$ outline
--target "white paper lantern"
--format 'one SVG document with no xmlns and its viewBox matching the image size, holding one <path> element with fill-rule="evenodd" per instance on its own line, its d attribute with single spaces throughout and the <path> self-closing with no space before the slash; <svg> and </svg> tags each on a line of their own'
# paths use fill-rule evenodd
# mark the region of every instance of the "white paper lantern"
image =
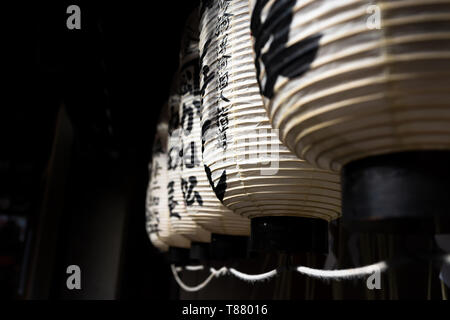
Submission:
<svg viewBox="0 0 450 320">
<path fill-rule="evenodd" d="M 201 149 L 202 149 L 200 115 L 201 99 L 199 85 L 199 65 L 198 20 L 197 25 L 188 40 L 183 46 L 187 48 L 182 56 L 182 66 L 180 71 L 181 87 L 181 97 L 180 112 L 181 118 L 183 154 L 182 185 L 182 189 L 188 213 L 194 221 L 209 231 L 214 233 L 228 235 L 239 235 L 246 236 L 250 234 L 250 220 L 236 215 L 222 204 L 217 198 L 209 182 L 205 172 Z M 190 23 L 195 24 L 195 20 Z"/>
<path fill-rule="evenodd" d="M 396 1 L 378 0 L 338 0 L 257 1 L 252 0 L 252 31 L 255 42 L 255 56 L 259 71 L 259 79 L 273 127 L 279 129 L 281 140 L 301 158 L 318 167 L 337 171 L 347 163 L 370 156 L 413 150 L 450 150 L 450 0 L 400 0 Z"/>
<path fill-rule="evenodd" d="M 199 201 L 198 193 L 191 189 L 193 184 L 192 180 L 185 176 L 187 180 L 183 179 L 183 172 L 185 168 L 183 161 L 183 131 L 182 124 L 183 116 L 181 111 L 183 110 L 183 104 L 190 106 L 193 104 L 194 95 L 189 93 L 193 90 L 195 62 L 195 57 L 198 56 L 198 50 L 194 40 L 197 35 L 196 15 L 192 14 L 188 19 L 181 45 L 180 62 L 180 71 L 178 72 L 174 86 L 177 93 L 172 95 L 169 101 L 169 123 L 170 123 L 168 144 L 169 156 L 168 164 L 169 180 L 168 188 L 169 194 L 169 206 L 171 214 L 171 220 L 173 227 L 178 233 L 183 235 L 196 242 L 211 242 L 211 233 L 198 224 L 193 219 L 193 212 L 186 207 L 192 205 L 191 201 Z"/>
<path fill-rule="evenodd" d="M 287 216 L 323 219 L 327 221 L 340 217 L 340 190 L 339 177 L 330 171 L 316 169 L 304 161 L 300 160 L 281 143 L 275 130 L 272 130 L 262 99 L 257 82 L 250 29 L 249 1 L 235 0 L 225 1 L 205 2 L 200 33 L 201 63 L 202 114 L 203 156 L 205 167 L 217 196 L 225 205 L 239 215 L 250 218 L 270 216 Z"/>
<path fill-rule="evenodd" d="M 160 219 L 160 209 L 159 205 L 163 202 L 161 198 L 163 190 L 165 192 L 166 186 L 161 184 L 163 179 L 157 179 L 160 175 L 159 170 L 161 170 L 161 164 L 164 160 L 157 156 L 153 152 L 153 159 L 149 167 L 150 179 L 147 190 L 146 205 L 146 229 L 150 240 L 153 245 L 161 251 L 164 252 L 168 251 L 169 246 L 164 242 L 163 242 L 159 236 L 160 228 L 159 229 Z M 167 202 L 166 204 L 166 211 L 167 209 Z"/>
<path fill-rule="evenodd" d="M 167 191 L 168 179 L 167 165 L 168 123 L 167 105 L 165 105 L 161 113 L 156 129 L 153 149 L 149 183 L 147 191 L 146 211 L 147 225 L 147 229 L 151 242 L 162 251 L 167 251 L 168 246 L 182 248 L 190 248 L 190 242 L 187 238 L 175 233 L 174 229 L 171 227 L 168 203 L 168 195 Z"/>
</svg>

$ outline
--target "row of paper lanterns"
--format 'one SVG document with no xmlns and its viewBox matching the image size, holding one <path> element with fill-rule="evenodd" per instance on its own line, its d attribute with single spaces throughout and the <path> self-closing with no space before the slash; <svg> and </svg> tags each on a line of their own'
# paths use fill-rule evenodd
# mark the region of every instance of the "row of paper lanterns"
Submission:
<svg viewBox="0 0 450 320">
<path fill-rule="evenodd" d="M 450 150 L 450 0 L 410 0 L 388 1 L 353 0 L 301 0 L 281 1 L 215 0 L 202 2 L 200 8 L 189 17 L 181 43 L 180 66 L 172 84 L 171 93 L 160 117 L 155 139 L 147 198 L 147 228 L 152 244 L 164 251 L 170 247 L 189 248 L 192 242 L 210 242 L 212 233 L 236 236 L 249 236 L 251 218 L 270 216 L 299 217 L 329 221 L 341 217 L 340 169 L 346 164 L 369 156 L 411 150 Z M 367 27 L 367 6 L 377 4 L 384 22 L 379 30 Z"/>
</svg>

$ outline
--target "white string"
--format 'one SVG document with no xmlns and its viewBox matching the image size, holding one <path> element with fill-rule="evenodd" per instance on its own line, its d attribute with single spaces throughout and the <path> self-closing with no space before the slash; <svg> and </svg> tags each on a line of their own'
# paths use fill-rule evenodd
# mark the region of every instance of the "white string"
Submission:
<svg viewBox="0 0 450 320">
<path fill-rule="evenodd" d="M 199 271 L 204 269 L 204 266 L 203 265 L 200 265 L 196 266 L 185 266 L 184 269 L 188 271 Z M 183 271 L 183 267 L 177 267 L 174 269 L 178 272 Z"/>
<path fill-rule="evenodd" d="M 325 279 L 331 279 L 338 280 L 349 279 L 362 278 L 372 274 L 375 272 L 385 272 L 388 268 L 388 264 L 384 261 L 378 263 L 362 267 L 354 268 L 350 269 L 336 270 L 327 270 L 315 269 L 301 266 L 296 269 L 300 273 L 314 278 Z"/>
<path fill-rule="evenodd" d="M 210 268 L 210 275 L 200 284 L 196 286 L 192 287 L 185 285 L 181 279 L 179 278 L 177 269 L 172 263 L 171 268 L 172 272 L 176 281 L 180 287 L 186 291 L 191 292 L 195 292 L 201 290 L 208 285 L 211 280 L 215 277 L 218 277 L 222 275 L 226 274 L 227 270 L 226 266 L 221 268 L 222 269 L 217 270 L 213 268 Z"/>
<path fill-rule="evenodd" d="M 387 261 L 383 261 L 362 267 L 339 270 L 327 270 L 317 269 L 301 266 L 297 267 L 296 271 L 307 276 L 325 280 L 327 279 L 340 280 L 362 278 L 371 275 L 375 272 L 385 272 L 389 267 Z M 218 277 L 229 273 L 245 281 L 254 282 L 267 280 L 277 275 L 278 273 L 276 269 L 262 274 L 254 275 L 245 274 L 233 268 L 222 267 L 218 270 L 210 267 L 210 275 L 200 284 L 194 287 L 186 286 L 179 277 L 178 272 L 183 270 L 183 268 L 170 265 L 175 278 L 180 287 L 187 291 L 192 292 L 198 291 L 204 288 L 214 277 Z M 191 271 L 203 270 L 204 266 L 186 266 L 185 269 Z M 442 258 L 444 262 L 450 264 L 450 255 L 446 255 Z"/>
<path fill-rule="evenodd" d="M 189 271 L 196 271 L 203 270 L 204 268 L 204 266 L 203 265 L 199 265 L 197 266 L 185 266 L 185 269 Z"/>
<path fill-rule="evenodd" d="M 277 274 L 277 270 L 275 269 L 271 271 L 262 274 L 256 275 L 251 275 L 240 272 L 232 268 L 229 268 L 228 271 L 235 276 L 243 280 L 251 282 L 262 281 L 267 280 L 273 277 Z"/>
</svg>

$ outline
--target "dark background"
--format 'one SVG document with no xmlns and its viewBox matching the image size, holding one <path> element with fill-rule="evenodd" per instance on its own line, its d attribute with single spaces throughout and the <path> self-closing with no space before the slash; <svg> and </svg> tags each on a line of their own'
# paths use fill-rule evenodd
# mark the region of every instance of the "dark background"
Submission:
<svg viewBox="0 0 450 320">
<path fill-rule="evenodd" d="M 34 1 L 5 4 L 2 10 L 4 41 L 2 51 L 7 54 L 2 63 L 4 83 L 0 113 L 0 298 L 67 298 L 168 298 L 170 285 L 168 269 L 160 255 L 151 245 L 145 231 L 145 195 L 155 123 L 160 109 L 168 95 L 171 79 L 178 66 L 179 43 L 185 20 L 197 1 L 74 1 Z M 82 291 L 70 291 L 65 288 L 66 269 L 72 263 L 82 267 Z M 81 30 L 67 30 L 67 7 L 73 4 L 79 5 L 81 12 Z"/>
</svg>

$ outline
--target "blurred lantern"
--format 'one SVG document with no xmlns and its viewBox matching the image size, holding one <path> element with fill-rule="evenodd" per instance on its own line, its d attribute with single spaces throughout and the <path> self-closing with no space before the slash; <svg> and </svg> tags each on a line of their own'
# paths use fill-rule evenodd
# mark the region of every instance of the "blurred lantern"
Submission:
<svg viewBox="0 0 450 320">
<path fill-rule="evenodd" d="M 147 190 L 146 205 L 146 227 L 149 238 L 152 244 L 161 251 L 164 252 L 168 251 L 168 245 L 161 240 L 159 236 L 160 228 L 159 229 L 160 217 L 160 210 L 167 210 L 167 204 L 166 187 L 167 179 L 161 179 L 162 162 L 166 165 L 166 157 L 162 156 L 161 141 L 157 135 L 156 137 L 153 152 L 152 161 L 149 167 L 150 178 Z M 164 191 L 164 199 L 162 199 L 163 193 Z"/>
<path fill-rule="evenodd" d="M 327 222 L 340 216 L 340 191 L 339 176 L 326 170 L 315 169 L 304 161 L 300 160 L 282 145 L 276 131 L 272 129 L 264 107 L 257 82 L 250 30 L 249 0 L 234 1 L 204 1 L 201 10 L 201 30 L 200 34 L 201 64 L 200 81 L 202 101 L 202 147 L 205 170 L 218 199 L 226 206 L 237 214 L 251 219 L 252 247 L 257 251 L 280 250 L 296 251 L 301 250 L 327 251 Z"/>
<path fill-rule="evenodd" d="M 146 212 L 148 234 L 153 245 L 162 251 L 167 251 L 170 245 L 170 250 L 169 254 L 170 258 L 173 262 L 187 261 L 187 251 L 190 246 L 190 241 L 186 238 L 176 233 L 172 227 L 170 222 L 170 218 L 167 187 L 168 183 L 167 160 L 168 128 L 168 113 L 167 104 L 163 107 L 156 129 L 153 150 L 149 183 L 147 191 Z"/>
<path fill-rule="evenodd" d="M 301 0 L 273 1 L 251 0 L 252 30 L 258 78 L 272 125 L 278 130 L 281 140 L 300 158 L 319 168 L 342 172 L 344 218 L 349 222 L 388 220 L 408 217 L 417 218 L 426 215 L 442 217 L 450 213 L 450 204 L 447 200 L 450 179 L 449 159 L 450 135 L 450 1 L 426 0 L 373 1 L 369 0 Z"/>
</svg>

